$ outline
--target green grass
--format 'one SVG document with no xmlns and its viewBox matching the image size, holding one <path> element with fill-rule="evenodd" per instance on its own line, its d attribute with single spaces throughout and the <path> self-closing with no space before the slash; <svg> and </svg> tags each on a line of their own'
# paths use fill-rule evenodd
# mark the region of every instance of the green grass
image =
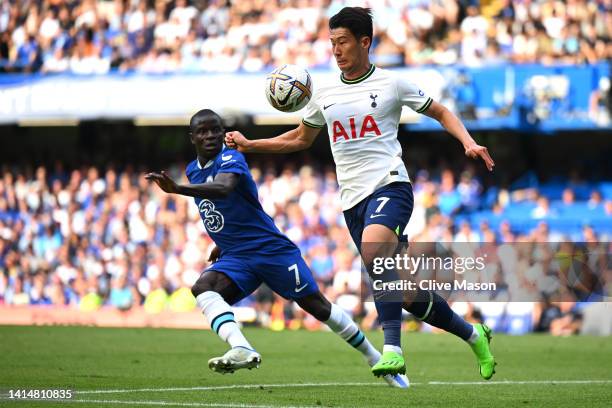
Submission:
<svg viewBox="0 0 612 408">
<path fill-rule="evenodd" d="M 76 394 L 75 400 L 157 401 L 195 406 L 243 406 L 264 405 L 268 406 L 401 407 L 608 407 L 612 400 L 612 383 L 553 384 L 550 380 L 612 380 L 612 342 L 610 338 L 581 337 L 561 338 L 534 335 L 518 337 L 495 335 L 492 349 L 499 362 L 493 381 L 546 381 L 542 384 L 442 385 L 428 384 L 433 381 L 462 382 L 481 381 L 469 347 L 451 335 L 404 334 L 404 347 L 410 380 L 415 384 L 408 390 L 390 389 L 372 376 L 360 355 L 330 332 L 272 332 L 260 329 L 248 329 L 244 332 L 264 358 L 260 370 L 244 371 L 222 376 L 207 369 L 207 358 L 222 354 L 226 349 L 225 345 L 210 331 L 150 329 L 110 329 L 79 327 L 0 327 L 0 389 L 23 388 L 66 388 L 76 390 L 213 387 L 232 385 L 287 384 L 339 382 L 344 383 L 368 383 L 364 385 L 351 385 L 290 387 L 286 386 L 204 390 L 144 391 L 102 394 Z M 0 406 L 31 407 L 113 407 L 114 403 L 16 402 L 0 402 Z M 383 337 L 377 332 L 368 335 L 379 347 Z"/>
</svg>

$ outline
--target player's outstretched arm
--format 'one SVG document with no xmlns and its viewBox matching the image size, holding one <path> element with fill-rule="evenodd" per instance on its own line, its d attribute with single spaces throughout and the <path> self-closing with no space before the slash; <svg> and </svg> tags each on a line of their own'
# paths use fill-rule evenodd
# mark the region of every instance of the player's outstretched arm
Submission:
<svg viewBox="0 0 612 408">
<path fill-rule="evenodd" d="M 212 182 L 197 184 L 178 184 L 168 176 L 166 172 L 162 171 L 161 173 L 152 172 L 145 175 L 146 180 L 155 182 L 165 193 L 178 194 L 187 196 L 213 199 L 218 198 L 226 198 L 233 190 L 236 186 L 239 180 L 239 175 L 232 173 L 219 173 Z"/>
<path fill-rule="evenodd" d="M 477 144 L 468 132 L 460 119 L 445 107 L 437 102 L 433 101 L 429 108 L 423 113 L 426 115 L 438 121 L 446 130 L 463 144 L 466 156 L 475 159 L 481 158 L 485 163 L 488 170 L 492 171 L 495 164 L 488 152 L 487 148 Z"/>
<path fill-rule="evenodd" d="M 231 131 L 226 133 L 225 142 L 228 147 L 233 148 L 241 152 L 262 153 L 289 153 L 309 148 L 312 144 L 320 131 L 320 128 L 312 128 L 301 123 L 298 127 L 276 137 L 267 139 L 249 140 L 244 135 L 237 131 Z"/>
</svg>

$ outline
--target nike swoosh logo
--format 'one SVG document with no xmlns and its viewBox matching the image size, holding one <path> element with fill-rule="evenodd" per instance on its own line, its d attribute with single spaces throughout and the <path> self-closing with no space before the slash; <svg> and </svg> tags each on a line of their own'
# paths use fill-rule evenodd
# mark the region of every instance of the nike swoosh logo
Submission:
<svg viewBox="0 0 612 408">
<path fill-rule="evenodd" d="M 369 217 L 372 218 L 370 219 L 384 216 L 387 216 L 384 214 L 373 214 Z"/>
<path fill-rule="evenodd" d="M 224 156 L 223 154 L 221 157 L 222 161 L 226 161 L 231 159 L 232 157 L 232 155 Z"/>
<path fill-rule="evenodd" d="M 329 105 L 324 105 L 323 108 L 323 110 L 325 110 L 332 106 L 336 104 L 337 103 L 333 103 Z"/>
<path fill-rule="evenodd" d="M 307 282 L 306 284 L 305 284 L 299 288 L 295 288 L 295 292 L 298 293 L 302 291 L 308 284 Z"/>
</svg>

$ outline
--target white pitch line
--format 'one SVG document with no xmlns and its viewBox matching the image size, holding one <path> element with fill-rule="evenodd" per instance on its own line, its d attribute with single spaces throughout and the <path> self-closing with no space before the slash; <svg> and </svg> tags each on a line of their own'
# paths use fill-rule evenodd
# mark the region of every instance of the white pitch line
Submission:
<svg viewBox="0 0 612 408">
<path fill-rule="evenodd" d="M 243 384 L 223 386 L 178 387 L 168 388 L 115 389 L 107 390 L 91 390 L 75 391 L 76 394 L 113 394 L 139 392 L 163 392 L 186 391 L 209 391 L 220 390 L 243 389 L 272 388 L 289 388 L 312 387 L 351 386 L 387 386 L 382 382 L 330 382 L 328 383 L 300 383 L 278 384 Z M 515 385 L 558 384 L 603 384 L 612 383 L 612 380 L 511 380 L 502 380 L 498 381 L 451 382 L 433 381 L 421 383 L 411 381 L 411 385 L 428 385 L 435 386 L 444 385 L 448 386 L 481 385 Z"/>
<path fill-rule="evenodd" d="M 269 405 L 246 404 L 236 403 L 209 403 L 187 402 L 147 401 L 115 400 L 79 399 L 69 399 L 65 400 L 45 400 L 46 402 L 79 403 L 111 404 L 136 405 L 163 406 L 194 407 L 229 408 L 321 408 L 318 406 L 291 406 Z"/>
<path fill-rule="evenodd" d="M 603 384 L 612 383 L 612 380 L 527 380 L 523 381 L 503 380 L 498 381 L 488 381 L 466 382 L 453 382 L 431 381 L 422 385 L 495 385 L 523 385 L 562 384 L 566 385 L 577 384 Z"/>
<path fill-rule="evenodd" d="M 343 386 L 360 386 L 383 385 L 387 385 L 382 382 L 378 383 L 368 382 L 331 382 L 329 383 L 300 383 L 278 384 L 243 384 L 223 386 L 210 386 L 188 387 L 162 388 L 123 389 L 105 390 L 94 390 L 74 391 L 79 394 L 111 394 L 118 393 L 141 392 L 161 392 L 184 391 L 203 391 L 218 390 L 241 389 L 273 388 L 277 388 L 318 387 Z"/>
</svg>

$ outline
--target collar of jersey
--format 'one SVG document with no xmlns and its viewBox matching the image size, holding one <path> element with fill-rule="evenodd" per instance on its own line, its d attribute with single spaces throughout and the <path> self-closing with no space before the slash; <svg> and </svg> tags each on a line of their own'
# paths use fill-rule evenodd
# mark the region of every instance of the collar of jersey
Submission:
<svg viewBox="0 0 612 408">
<path fill-rule="evenodd" d="M 214 164 L 214 161 L 218 156 L 220 153 L 221 155 L 226 148 L 225 144 L 224 146 L 223 144 L 221 152 L 216 156 L 213 159 L 209 160 L 203 167 L 200 163 L 198 157 L 196 157 L 196 159 L 197 165 L 200 170 L 209 168 L 211 166 Z"/>
<path fill-rule="evenodd" d="M 343 74 L 341 74 L 341 81 L 346 84 L 355 84 L 363 81 L 369 77 L 371 76 L 375 69 L 375 65 L 371 63 L 369 70 L 364 74 L 358 78 L 350 80 L 346 79 L 345 79 Z"/>
</svg>

